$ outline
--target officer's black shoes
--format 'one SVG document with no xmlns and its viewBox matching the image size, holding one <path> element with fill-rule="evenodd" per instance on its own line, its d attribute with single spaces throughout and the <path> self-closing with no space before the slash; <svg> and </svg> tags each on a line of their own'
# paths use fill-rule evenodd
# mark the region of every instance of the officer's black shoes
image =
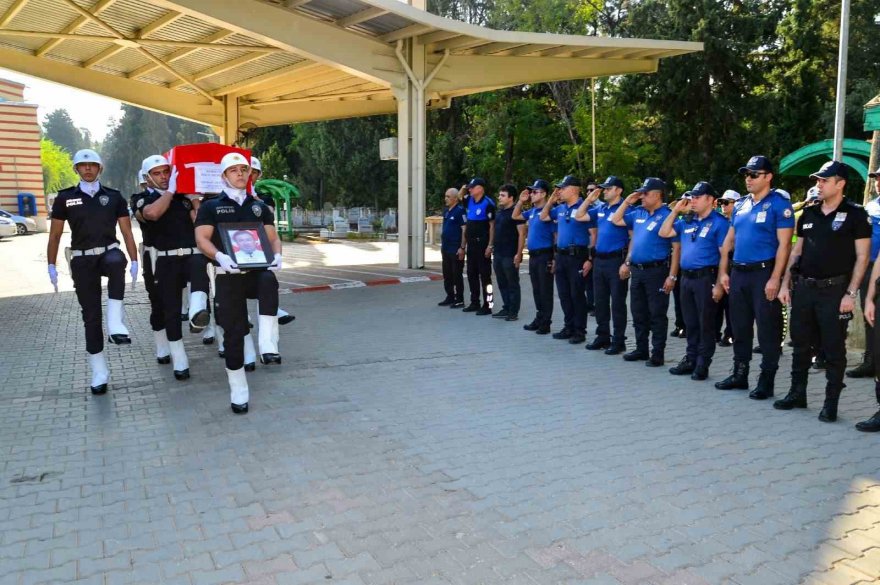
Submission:
<svg viewBox="0 0 880 585">
<path fill-rule="evenodd" d="M 188 368 L 181 371 L 175 370 L 173 372 L 175 379 L 181 381 L 186 380 L 190 378 L 190 372 Z"/>
<path fill-rule="evenodd" d="M 171 363 L 171 356 L 169 355 L 170 356 L 158 357 L 157 358 L 157 363 L 161 365 L 166 365 Z"/>
<path fill-rule="evenodd" d="M 686 356 L 687 357 L 682 358 L 679 363 L 675 366 L 669 369 L 669 373 L 673 375 L 686 375 L 691 374 L 695 371 L 696 367 L 696 363 L 690 359 Z"/>
<path fill-rule="evenodd" d="M 278 317 L 278 324 L 281 325 L 285 325 L 294 321 L 296 318 L 293 314 L 288 314 Z M 452 305 L 452 302 L 448 303 Z"/>
<path fill-rule="evenodd" d="M 108 389 L 108 384 L 104 383 L 97 386 L 90 386 L 90 390 L 93 395 L 103 395 L 107 393 Z"/>
<path fill-rule="evenodd" d="M 648 359 L 648 355 L 646 351 L 641 351 L 637 349 L 623 355 L 623 359 L 630 362 L 639 361 Z"/>
<path fill-rule="evenodd" d="M 448 306 L 454 303 L 454 298 L 448 297 L 447 296 L 444 300 L 438 303 L 438 306 Z"/>
<path fill-rule="evenodd" d="M 248 411 L 248 402 L 242 405 L 238 405 L 231 402 L 231 409 L 233 413 L 238 414 L 246 414 Z"/>
<path fill-rule="evenodd" d="M 488 308 L 490 307 L 484 305 L 474 313 L 478 316 L 482 316 L 491 315 L 492 313 L 491 308 Z"/>
<path fill-rule="evenodd" d="M 611 347 L 611 343 L 610 339 L 598 337 L 584 347 L 587 350 L 593 351 L 606 349 Z"/>
<path fill-rule="evenodd" d="M 584 343 L 586 340 L 585 334 L 573 333 L 568 340 L 569 343 L 573 345 Z"/>
<path fill-rule="evenodd" d="M 463 309 L 463 312 L 476 312 L 481 309 L 481 305 L 478 303 L 472 303 Z"/>
<path fill-rule="evenodd" d="M 517 321 L 518 319 L 518 314 L 514 313 L 510 313 L 505 317 L 505 321 L 510 322 Z"/>
<path fill-rule="evenodd" d="M 553 334 L 552 337 L 559 340 L 566 340 L 572 337 L 572 332 L 568 328 L 564 328 L 559 331 Z"/>
<path fill-rule="evenodd" d="M 461 301 L 457 301 L 455 302 L 448 307 L 451 309 L 459 309 L 464 307 L 464 303 Z"/>
<path fill-rule="evenodd" d="M 108 342 L 119 345 L 126 344 L 131 344 L 131 340 L 129 336 L 124 334 L 112 334 L 108 336 Z"/>
<path fill-rule="evenodd" d="M 685 337 L 685 331 L 683 327 L 675 327 L 673 331 L 671 332 L 670 336 L 673 337 L 677 338 L 681 338 Z"/>
<path fill-rule="evenodd" d="M 843 388 L 830 388 L 826 387 L 826 396 L 823 408 L 819 414 L 818 419 L 823 422 L 835 422 L 837 418 L 839 398 Z"/>
<path fill-rule="evenodd" d="M 791 410 L 797 408 L 807 408 L 807 387 L 806 382 L 799 381 L 797 382 L 793 381 L 790 389 L 787 395 L 783 399 L 774 401 L 773 408 L 779 410 Z"/>
<path fill-rule="evenodd" d="M 734 362 L 732 373 L 725 379 L 715 383 L 715 388 L 721 390 L 731 390 L 738 389 L 747 390 L 749 385 L 748 379 L 749 369 L 749 364 L 745 362 Z"/>
<path fill-rule="evenodd" d="M 645 364 L 648 367 L 662 367 L 665 363 L 664 354 L 654 353 L 656 354 L 652 354 Z"/>
<path fill-rule="evenodd" d="M 880 432 L 880 410 L 871 417 L 872 418 L 860 422 L 855 425 L 856 429 L 863 432 Z"/>
<path fill-rule="evenodd" d="M 538 321 L 532 321 L 532 322 L 525 325 L 523 325 L 523 329 L 527 331 L 537 331 L 540 327 L 540 325 L 536 322 Z"/>
<path fill-rule="evenodd" d="M 546 335 L 551 333 L 551 330 L 549 326 L 540 326 L 535 332 L 536 334 L 541 335 Z"/>
<path fill-rule="evenodd" d="M 776 372 L 775 370 L 761 370 L 756 386 L 749 394 L 749 398 L 755 400 L 764 400 L 773 397 L 774 395 L 775 376 Z"/>
<path fill-rule="evenodd" d="M 260 360 L 263 365 L 276 364 L 281 364 L 282 360 L 280 354 L 274 353 L 266 353 L 260 355 Z"/>
<path fill-rule="evenodd" d="M 609 356 L 618 355 L 626 351 L 626 345 L 612 345 L 604 351 L 604 354 Z"/>
<path fill-rule="evenodd" d="M 212 337 L 207 337 L 202 339 L 202 343 L 205 345 L 210 345 L 214 343 L 216 338 Z"/>
<path fill-rule="evenodd" d="M 193 317 L 190 321 L 192 326 L 199 329 L 199 331 L 203 330 L 210 322 L 211 316 L 209 310 L 199 310 Z"/>
<path fill-rule="evenodd" d="M 825 359 L 821 357 L 817 356 L 813 362 L 812 367 L 817 370 L 822 370 L 827 369 L 827 363 Z"/>
<path fill-rule="evenodd" d="M 698 381 L 705 381 L 708 377 L 708 365 L 698 365 L 696 367 L 691 375 L 691 380 Z"/>
<path fill-rule="evenodd" d="M 758 345 L 759 346 L 755 346 L 752 351 L 754 353 L 752 354 L 757 354 L 759 355 L 763 353 L 762 350 L 762 348 Z"/>
<path fill-rule="evenodd" d="M 731 337 L 727 336 L 722 336 L 720 340 L 718 341 L 718 345 L 721 347 L 729 347 L 733 345 L 733 341 Z"/>
<path fill-rule="evenodd" d="M 497 312 L 493 314 L 492 315 L 493 318 L 497 318 L 502 319 L 506 318 L 509 314 L 509 311 L 506 309 L 502 309 Z"/>
<path fill-rule="evenodd" d="M 244 368 L 245 372 L 253 372 L 256 370 L 256 366 L 255 362 L 251 362 L 253 363 L 248 363 L 244 365 Z"/>
<path fill-rule="evenodd" d="M 186 313 L 181 313 L 180 318 L 181 316 L 181 321 L 184 322 L 189 320 L 188 314 Z"/>
<path fill-rule="evenodd" d="M 866 378 L 874 376 L 874 364 L 869 361 L 864 361 L 856 367 L 847 371 L 846 376 L 850 378 Z"/>
<path fill-rule="evenodd" d="M 219 350 L 218 353 L 218 357 L 222 359 L 223 358 L 225 358 L 225 351 L 221 350 Z"/>
</svg>

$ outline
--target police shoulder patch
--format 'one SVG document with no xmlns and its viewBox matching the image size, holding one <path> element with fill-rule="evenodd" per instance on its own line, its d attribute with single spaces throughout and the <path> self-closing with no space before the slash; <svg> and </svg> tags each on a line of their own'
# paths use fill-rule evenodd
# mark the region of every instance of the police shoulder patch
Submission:
<svg viewBox="0 0 880 585">
<path fill-rule="evenodd" d="M 110 198 L 108 195 L 103 195 L 99 196 L 99 202 L 102 206 L 106 206 L 109 204 Z"/>
<path fill-rule="evenodd" d="M 259 218 L 262 214 L 262 207 L 258 204 L 256 203 L 252 205 L 252 211 L 255 216 Z"/>
<path fill-rule="evenodd" d="M 791 208 L 786 208 L 783 212 L 783 216 L 786 218 L 791 218 L 793 213 Z"/>
<path fill-rule="evenodd" d="M 145 199 L 144 198 L 140 198 L 137 202 L 136 206 L 139 209 L 143 207 L 145 203 Z"/>
</svg>

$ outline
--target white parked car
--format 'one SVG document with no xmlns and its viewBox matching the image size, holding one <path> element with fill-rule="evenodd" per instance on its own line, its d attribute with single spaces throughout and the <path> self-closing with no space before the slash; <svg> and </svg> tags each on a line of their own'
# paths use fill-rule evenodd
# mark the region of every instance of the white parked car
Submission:
<svg viewBox="0 0 880 585">
<path fill-rule="evenodd" d="M 0 217 L 12 220 L 15 225 L 17 230 L 17 234 L 22 235 L 32 232 L 36 232 L 37 228 L 34 220 L 30 218 L 12 214 L 4 210 L 0 210 Z"/>
<path fill-rule="evenodd" d="M 0 217 L 0 238 L 13 236 L 17 234 L 17 227 L 14 221 L 5 217 Z"/>
</svg>

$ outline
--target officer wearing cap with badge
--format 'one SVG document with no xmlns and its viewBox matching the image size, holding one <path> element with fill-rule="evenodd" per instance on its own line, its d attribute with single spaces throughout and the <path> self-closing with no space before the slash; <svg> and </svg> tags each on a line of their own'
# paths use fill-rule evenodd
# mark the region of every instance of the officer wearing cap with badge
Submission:
<svg viewBox="0 0 880 585">
<path fill-rule="evenodd" d="M 550 333 L 554 301 L 554 253 L 557 223 L 542 221 L 540 215 L 544 208 L 548 205 L 547 198 L 550 187 L 549 183 L 542 179 L 538 179 L 521 193 L 513 212 L 513 219 L 526 221 L 527 238 L 526 243 L 529 253 L 529 273 L 536 310 L 536 315 L 533 321 L 523 326 L 526 331 L 532 331 L 543 336 Z M 530 202 L 533 207 L 522 212 L 523 205 Z"/>
<path fill-rule="evenodd" d="M 715 328 L 715 318 L 720 298 L 714 300 L 713 293 L 721 250 L 729 228 L 729 221 L 715 210 L 716 191 L 710 183 L 701 180 L 677 203 L 661 227 L 660 236 L 667 238 L 679 238 L 681 250 L 680 270 L 681 304 L 687 338 L 686 355 L 677 365 L 669 370 L 672 375 L 691 375 L 692 380 L 705 380 L 716 349 Z M 689 222 L 677 217 L 689 207 L 694 211 L 694 219 Z"/>
<path fill-rule="evenodd" d="M 444 196 L 446 205 L 441 234 L 441 250 L 443 279 L 446 296 L 444 300 L 438 303 L 438 306 L 448 306 L 452 308 L 463 308 L 464 288 L 463 275 L 465 251 L 464 238 L 466 219 L 465 210 L 459 201 L 458 190 L 454 188 L 448 188 Z"/>
<path fill-rule="evenodd" d="M 757 324 L 758 342 L 762 352 L 761 373 L 756 386 L 749 396 L 754 399 L 765 399 L 773 396 L 776 373 L 781 352 L 781 307 L 777 298 L 783 274 L 789 255 L 794 224 L 793 210 L 789 201 L 771 190 L 773 167 L 767 157 L 754 155 L 739 172 L 744 175 L 749 196 L 741 199 L 735 207 L 731 224 L 721 255 L 716 297 L 723 292 L 730 295 L 730 313 L 734 338 L 734 361 L 732 374 L 714 385 L 720 390 L 749 389 L 749 364 L 752 355 L 753 327 Z M 728 255 L 733 251 L 732 261 Z"/>
<path fill-rule="evenodd" d="M 469 194 L 462 199 L 466 214 L 465 244 L 467 261 L 467 278 L 470 291 L 470 304 L 462 310 L 466 312 L 473 312 L 480 316 L 491 314 L 492 280 L 491 259 L 493 249 L 496 205 L 485 193 L 486 182 L 482 178 L 476 177 L 461 189 L 459 196 L 463 196 L 466 190 Z M 482 306 L 480 302 L 481 292 L 483 299 Z"/>
<path fill-rule="evenodd" d="M 811 359 L 811 345 L 817 339 L 826 360 L 826 398 L 818 420 L 831 423 L 837 419 L 838 401 L 843 388 L 844 372 L 846 365 L 846 323 L 851 317 L 870 254 L 871 228 L 866 209 L 844 198 L 850 170 L 846 163 L 831 160 L 810 177 L 816 179 L 820 203 L 806 208 L 798 221 L 797 228 L 798 240 L 792 252 L 779 294 L 780 301 L 792 305 L 791 336 L 793 344 L 791 389 L 786 397 L 774 403 L 774 408 L 784 410 L 807 407 L 807 382 Z"/>
<path fill-rule="evenodd" d="M 588 350 L 605 350 L 606 355 L 616 355 L 625 352 L 627 317 L 626 299 L 629 279 L 621 277 L 621 268 L 625 266 L 629 241 L 629 230 L 624 226 L 618 226 L 611 221 L 614 214 L 621 205 L 624 186 L 623 181 L 615 176 L 609 176 L 604 183 L 600 184 L 581 205 L 576 214 L 577 221 L 592 221 L 597 227 L 597 233 L 592 274 L 595 300 L 596 338 L 584 347 Z M 604 196 L 604 203 L 592 205 L 600 193 Z M 613 332 L 611 327 L 613 321 Z"/>
<path fill-rule="evenodd" d="M 716 314 L 716 338 L 720 347 L 729 347 L 733 345 L 732 328 L 730 320 L 729 295 L 723 293 L 718 304 L 718 310 Z M 718 202 L 721 215 L 730 222 L 734 206 L 741 198 L 740 193 L 734 190 L 728 189 L 722 195 Z"/>
<path fill-rule="evenodd" d="M 866 274 L 871 274 L 880 251 L 880 196 L 878 196 L 867 203 L 865 207 L 872 229 L 871 245 L 868 265 L 866 269 Z M 874 334 L 872 325 L 865 318 L 863 322 L 865 329 L 865 350 L 862 363 L 853 369 L 846 372 L 846 376 L 852 378 L 862 378 L 873 377 L 875 369 L 874 352 Z M 868 296 L 869 278 L 864 278 L 860 288 L 860 298 L 863 314 Z M 869 180 L 875 180 L 880 186 L 880 169 L 868 174 Z M 880 194 L 880 188 L 877 189 L 878 195 Z"/>
<path fill-rule="evenodd" d="M 564 316 L 564 328 L 552 335 L 556 339 L 566 339 L 572 344 L 583 343 L 586 339 L 586 329 L 588 310 L 586 291 L 586 281 L 592 268 L 592 251 L 596 235 L 596 228 L 594 223 L 587 221 L 577 221 L 574 216 L 582 202 L 580 195 L 581 180 L 569 174 L 556 186 L 557 190 L 551 199 L 559 200 L 560 204 L 555 207 L 545 205 L 540 214 L 541 222 L 556 222 L 557 230 L 557 246 L 555 268 L 556 286 Z"/>
<path fill-rule="evenodd" d="M 667 184 L 658 178 L 650 177 L 645 179 L 641 187 L 629 195 L 612 215 L 612 222 L 618 226 L 625 226 L 632 231 L 632 239 L 625 265 L 630 270 L 622 272 L 622 277 L 631 274 L 631 309 L 636 340 L 636 349 L 623 356 L 626 361 L 646 360 L 647 367 L 659 367 L 665 364 L 665 348 L 667 337 L 669 296 L 678 278 L 680 250 L 678 241 L 660 236 L 660 227 L 672 211 L 662 203 Z M 640 199 L 643 205 L 631 211 L 630 207 Z M 649 354 L 649 332 L 651 336 L 651 353 Z"/>
<path fill-rule="evenodd" d="M 47 254 L 49 278 L 57 293 L 57 276 L 56 261 L 65 221 L 69 223 L 71 230 L 71 252 L 70 269 L 78 301 L 81 306 L 91 373 L 91 393 L 98 395 L 106 393 L 109 380 L 109 370 L 103 350 L 101 295 L 101 277 L 108 277 L 107 321 L 108 339 L 113 344 L 131 344 L 128 331 L 123 322 L 123 305 L 126 258 L 119 248 L 116 232 L 117 225 L 122 233 L 126 249 L 131 260 L 130 273 L 134 284 L 138 273 L 137 248 L 133 236 L 128 208 L 120 192 L 102 185 L 98 179 L 103 167 L 100 156 L 93 150 L 85 149 L 77 152 L 73 158 L 73 168 L 80 178 L 78 185 L 60 191 L 53 204 Z"/>
<path fill-rule="evenodd" d="M 144 219 L 151 224 L 153 248 L 151 255 L 156 282 L 161 297 L 165 315 L 165 330 L 170 347 L 174 377 L 180 381 L 190 378 L 189 365 L 182 338 L 182 325 L 178 316 L 181 312 L 181 289 L 190 283 L 188 318 L 194 331 L 201 331 L 209 324 L 208 298 L 209 284 L 205 258 L 196 246 L 194 227 L 194 221 L 199 208 L 199 198 L 177 193 L 177 172 L 163 155 L 152 155 L 143 160 L 142 170 L 146 173 L 149 185 L 155 192 L 146 197 L 141 213 Z"/>
<path fill-rule="evenodd" d="M 869 215 L 872 227 L 871 254 L 873 261 L 873 268 L 869 276 L 865 280 L 868 284 L 867 292 L 863 296 L 863 301 L 865 305 L 864 313 L 867 324 L 871 326 L 872 342 L 874 373 L 874 384 L 875 394 L 878 404 L 880 404 L 880 358 L 877 354 L 880 350 L 880 342 L 875 338 L 880 334 L 880 330 L 875 322 L 876 314 L 877 295 L 880 291 L 877 286 L 877 281 L 880 277 L 880 265 L 876 255 L 880 249 L 880 239 L 878 235 L 880 220 L 879 197 L 869 202 L 865 209 Z M 880 409 L 870 419 L 856 423 L 856 429 L 865 432 L 880 432 Z M 875 180 L 875 190 L 880 196 L 880 167 L 877 170 L 869 174 L 869 178 Z"/>
<path fill-rule="evenodd" d="M 216 272 L 216 314 L 218 323 L 223 329 L 224 354 L 229 385 L 232 411 L 237 414 L 247 413 L 249 408 L 249 389 L 245 372 L 245 337 L 249 332 L 247 298 L 257 296 L 259 304 L 259 347 L 263 364 L 282 362 L 278 350 L 278 282 L 273 272 L 282 268 L 281 243 L 274 226 L 274 216 L 263 202 L 252 197 L 247 190 L 250 173 L 249 162 L 241 153 L 233 152 L 224 156 L 221 162 L 221 176 L 225 186 L 221 194 L 201 204 L 196 220 L 196 241 L 201 252 L 214 261 Z M 269 271 L 253 270 L 242 273 L 234 259 L 221 251 L 223 246 L 217 225 L 223 223 L 237 223 L 258 222 L 263 224 L 274 255 Z"/>
</svg>

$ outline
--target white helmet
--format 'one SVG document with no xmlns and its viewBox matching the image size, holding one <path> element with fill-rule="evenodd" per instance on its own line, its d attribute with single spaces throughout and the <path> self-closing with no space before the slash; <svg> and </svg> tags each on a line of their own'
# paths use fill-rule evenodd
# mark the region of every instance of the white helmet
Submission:
<svg viewBox="0 0 880 585">
<path fill-rule="evenodd" d="M 243 155 L 237 152 L 230 152 L 223 156 L 220 163 L 221 169 L 221 174 L 225 173 L 230 167 L 238 165 L 244 165 L 250 167 L 249 162 Z"/>
<path fill-rule="evenodd" d="M 138 173 L 137 180 L 138 184 L 145 185 L 147 184 L 147 179 L 146 174 L 143 170 L 139 170 Z"/>
<path fill-rule="evenodd" d="M 163 166 L 170 166 L 169 162 L 164 156 L 158 155 L 151 155 L 144 159 L 142 163 L 141 172 L 146 175 L 152 170 L 158 167 Z"/>
<path fill-rule="evenodd" d="M 76 152 L 73 158 L 73 166 L 75 171 L 77 166 L 78 165 L 84 163 L 96 163 L 103 169 L 103 164 L 100 155 L 92 149 L 83 149 Z"/>
<path fill-rule="evenodd" d="M 253 156 L 251 158 L 250 165 L 252 169 L 262 173 L 262 169 L 260 160 Z"/>
</svg>

